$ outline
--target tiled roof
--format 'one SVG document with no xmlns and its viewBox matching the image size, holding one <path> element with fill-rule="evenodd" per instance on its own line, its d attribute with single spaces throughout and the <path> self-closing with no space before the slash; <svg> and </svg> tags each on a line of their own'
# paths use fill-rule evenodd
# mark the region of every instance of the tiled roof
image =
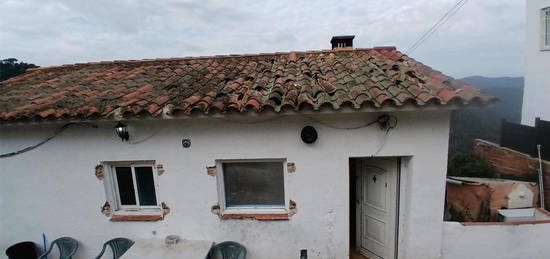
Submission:
<svg viewBox="0 0 550 259">
<path fill-rule="evenodd" d="M 451 103 L 460 105 L 477 104 L 487 104 L 495 99 L 459 81 L 455 80 L 416 61 L 390 47 L 379 47 L 367 49 L 340 49 L 320 51 L 243 55 L 104 62 L 69 65 L 32 69 L 19 76 L 0 82 L 0 121 L 84 119 L 112 118 L 114 114 L 130 117 L 147 116 L 157 117 L 164 113 L 179 114 L 227 112 L 301 110 L 308 106 L 314 110 L 325 108 L 337 110 L 344 106 L 360 109 L 366 107 L 401 106 L 408 103 L 418 106 L 429 104 L 444 106 Z"/>
</svg>

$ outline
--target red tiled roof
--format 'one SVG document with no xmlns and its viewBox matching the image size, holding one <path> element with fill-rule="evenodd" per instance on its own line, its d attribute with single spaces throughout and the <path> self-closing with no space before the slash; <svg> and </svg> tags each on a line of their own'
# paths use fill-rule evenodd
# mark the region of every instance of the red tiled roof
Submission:
<svg viewBox="0 0 550 259">
<path fill-rule="evenodd" d="M 365 107 L 400 106 L 410 103 L 420 107 L 427 104 L 444 105 L 451 103 L 460 105 L 477 104 L 487 104 L 495 99 L 459 81 L 455 80 L 416 61 L 390 47 L 380 47 L 367 49 L 341 49 L 322 51 L 184 58 L 89 63 L 32 69 L 19 76 L 0 82 L 0 121 L 84 119 L 111 118 L 115 113 L 128 117 L 145 116 L 160 116 L 162 112 L 190 114 L 195 111 L 206 113 L 235 111 L 239 112 L 271 110 L 277 112 L 287 109 L 298 111 L 308 106 L 315 110 L 327 107 L 336 110 L 345 105 L 358 110 Z"/>
</svg>

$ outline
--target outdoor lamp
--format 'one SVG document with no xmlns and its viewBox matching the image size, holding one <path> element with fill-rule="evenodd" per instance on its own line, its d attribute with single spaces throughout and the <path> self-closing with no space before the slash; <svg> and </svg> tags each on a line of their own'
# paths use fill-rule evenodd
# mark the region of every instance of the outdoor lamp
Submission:
<svg viewBox="0 0 550 259">
<path fill-rule="evenodd" d="M 128 141 L 129 137 L 129 134 L 127 129 L 127 125 L 119 121 L 116 125 L 115 128 L 115 130 L 117 134 L 122 140 L 123 141 Z"/>
</svg>

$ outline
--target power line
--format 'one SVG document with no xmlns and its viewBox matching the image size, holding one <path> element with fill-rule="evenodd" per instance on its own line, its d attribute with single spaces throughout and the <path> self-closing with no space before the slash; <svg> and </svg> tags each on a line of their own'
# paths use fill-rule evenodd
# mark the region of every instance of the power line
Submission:
<svg viewBox="0 0 550 259">
<path fill-rule="evenodd" d="M 455 14 L 457 13 L 460 8 L 464 5 L 465 5 L 468 0 L 465 0 L 456 8 L 440 23 L 439 24 L 431 33 L 420 42 L 419 43 L 415 48 L 411 50 L 411 52 L 415 50 L 426 40 L 438 29 L 445 23 Z"/>
<path fill-rule="evenodd" d="M 64 131 L 68 128 L 72 126 L 77 125 L 89 126 L 94 128 L 98 128 L 99 127 L 95 124 L 86 122 L 73 122 L 65 124 L 64 125 L 55 131 L 52 135 L 36 144 L 27 147 L 20 150 L 4 154 L 0 154 L 0 158 L 3 158 L 10 157 L 24 153 L 34 149 L 44 144 L 52 139 Z"/>
<path fill-rule="evenodd" d="M 408 53 L 416 47 L 424 38 L 428 37 L 429 34 L 437 28 L 438 28 L 442 21 L 451 14 L 451 12 L 459 6 L 465 0 L 461 0 L 458 2 L 450 9 L 427 31 L 409 47 L 405 53 Z"/>
<path fill-rule="evenodd" d="M 410 54 L 420 46 L 434 33 L 445 23 L 455 14 L 456 14 L 461 7 L 465 5 L 468 0 L 459 0 L 456 4 L 443 15 L 435 24 L 416 41 L 405 51 L 405 54 Z"/>
</svg>

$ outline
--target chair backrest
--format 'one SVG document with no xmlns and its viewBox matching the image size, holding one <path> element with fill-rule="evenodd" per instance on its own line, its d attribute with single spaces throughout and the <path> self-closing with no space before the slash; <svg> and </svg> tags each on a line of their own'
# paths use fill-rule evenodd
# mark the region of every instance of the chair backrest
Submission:
<svg viewBox="0 0 550 259">
<path fill-rule="evenodd" d="M 228 241 L 226 241 L 215 245 L 211 250 L 209 254 L 209 258 L 216 259 L 245 259 L 246 257 L 246 248 L 240 244 L 236 242 Z"/>
<path fill-rule="evenodd" d="M 112 249 L 113 259 L 117 259 L 123 255 L 134 243 L 135 242 L 131 240 L 126 238 L 115 238 L 105 242 L 105 243 L 101 252 L 96 258 L 96 259 L 101 258 L 101 257 L 105 251 L 106 247 L 108 246 Z"/>
<path fill-rule="evenodd" d="M 78 248 L 78 241 L 70 237 L 63 237 L 55 240 L 51 243 L 50 247 L 47 252 L 39 258 L 43 258 L 52 251 L 54 245 L 57 245 L 60 255 L 59 259 L 71 259 L 72 257 L 76 252 Z"/>
</svg>

